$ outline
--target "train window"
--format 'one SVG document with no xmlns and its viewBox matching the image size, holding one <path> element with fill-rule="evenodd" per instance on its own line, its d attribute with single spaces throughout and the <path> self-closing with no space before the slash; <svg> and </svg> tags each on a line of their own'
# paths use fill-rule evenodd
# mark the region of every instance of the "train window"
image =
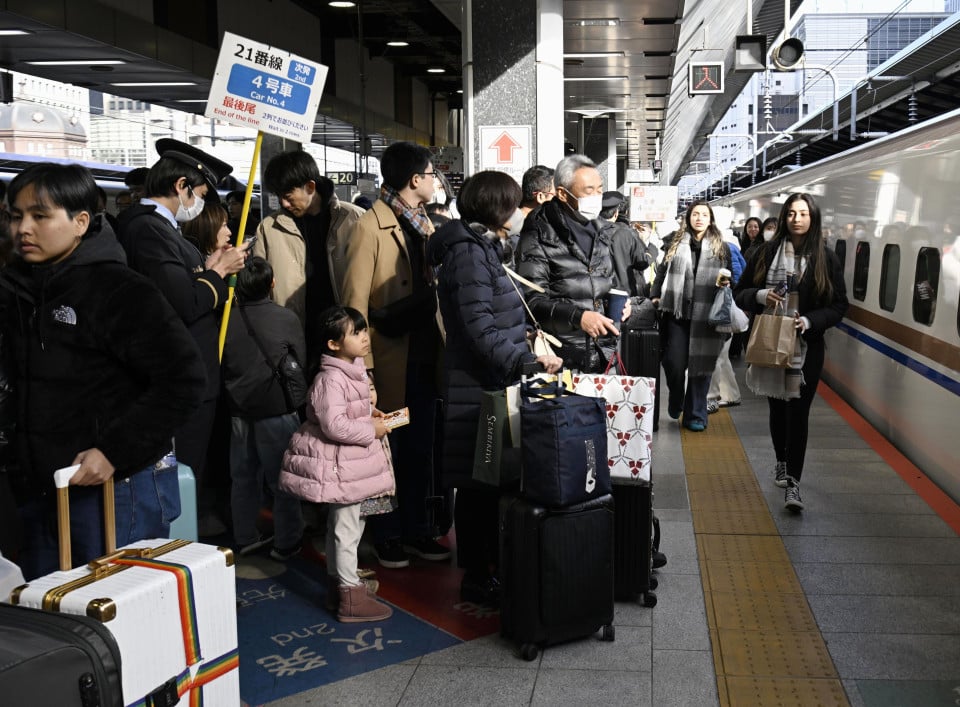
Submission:
<svg viewBox="0 0 960 707">
<path fill-rule="evenodd" d="M 869 269 L 870 243 L 863 241 L 857 243 L 856 250 L 853 285 L 853 296 L 862 302 L 866 297 Z"/>
<path fill-rule="evenodd" d="M 922 324 L 931 325 L 934 319 L 936 298 L 939 284 L 940 268 L 940 252 L 938 248 L 925 247 L 920 249 L 917 259 L 913 291 L 913 316 L 915 321 Z"/>
<path fill-rule="evenodd" d="M 900 247 L 895 244 L 887 244 L 883 252 L 880 283 L 880 305 L 883 310 L 893 312 L 896 305 L 900 264 Z"/>
<path fill-rule="evenodd" d="M 835 252 L 839 259 L 841 268 L 841 272 L 845 272 L 846 246 L 846 241 L 842 239 L 838 239 L 835 245 Z"/>
</svg>

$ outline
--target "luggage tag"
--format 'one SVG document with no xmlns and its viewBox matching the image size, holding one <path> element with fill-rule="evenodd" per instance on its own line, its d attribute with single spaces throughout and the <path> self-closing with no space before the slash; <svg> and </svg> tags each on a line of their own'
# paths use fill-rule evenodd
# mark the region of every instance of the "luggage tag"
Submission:
<svg viewBox="0 0 960 707">
<path fill-rule="evenodd" d="M 387 429 L 392 430 L 398 427 L 404 426 L 410 424 L 409 407 L 405 407 L 389 413 L 384 413 L 383 422 Z"/>
</svg>

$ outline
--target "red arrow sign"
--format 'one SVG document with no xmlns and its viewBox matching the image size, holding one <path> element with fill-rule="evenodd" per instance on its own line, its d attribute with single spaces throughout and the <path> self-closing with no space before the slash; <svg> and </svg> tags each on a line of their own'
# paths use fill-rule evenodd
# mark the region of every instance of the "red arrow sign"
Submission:
<svg viewBox="0 0 960 707">
<path fill-rule="evenodd" d="M 512 138 L 507 132 L 503 132 L 494 142 L 489 145 L 488 149 L 496 149 L 498 153 L 497 162 L 501 164 L 513 163 L 513 151 L 522 147 L 522 145 Z"/>
</svg>

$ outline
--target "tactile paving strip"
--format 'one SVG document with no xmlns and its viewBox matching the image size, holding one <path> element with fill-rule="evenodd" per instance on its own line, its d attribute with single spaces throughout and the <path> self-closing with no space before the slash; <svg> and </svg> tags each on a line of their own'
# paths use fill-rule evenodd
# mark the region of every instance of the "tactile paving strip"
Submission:
<svg viewBox="0 0 960 707">
<path fill-rule="evenodd" d="M 727 410 L 711 416 L 706 433 L 682 432 L 681 439 L 713 654 L 721 707 L 766 706 L 850 705 L 831 659 Z"/>
</svg>

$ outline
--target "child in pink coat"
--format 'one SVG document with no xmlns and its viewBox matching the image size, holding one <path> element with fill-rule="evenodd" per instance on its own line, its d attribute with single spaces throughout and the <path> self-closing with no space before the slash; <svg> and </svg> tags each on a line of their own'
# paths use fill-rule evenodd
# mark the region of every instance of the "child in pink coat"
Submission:
<svg viewBox="0 0 960 707">
<path fill-rule="evenodd" d="M 311 387 L 307 407 L 307 420 L 292 437 L 283 461 L 279 484 L 284 491 L 307 501 L 329 504 L 326 552 L 328 579 L 328 599 L 336 593 L 339 597 L 338 620 L 345 622 L 379 621 L 392 616 L 392 609 L 376 599 L 357 573 L 357 551 L 364 527 L 360 504 L 365 500 L 395 494 L 395 481 L 383 440 L 388 432 L 381 413 L 371 402 L 371 389 L 363 358 L 370 350 L 369 332 L 364 317 L 356 309 L 335 306 L 320 314 L 320 328 L 325 347 L 320 370 Z"/>
</svg>

